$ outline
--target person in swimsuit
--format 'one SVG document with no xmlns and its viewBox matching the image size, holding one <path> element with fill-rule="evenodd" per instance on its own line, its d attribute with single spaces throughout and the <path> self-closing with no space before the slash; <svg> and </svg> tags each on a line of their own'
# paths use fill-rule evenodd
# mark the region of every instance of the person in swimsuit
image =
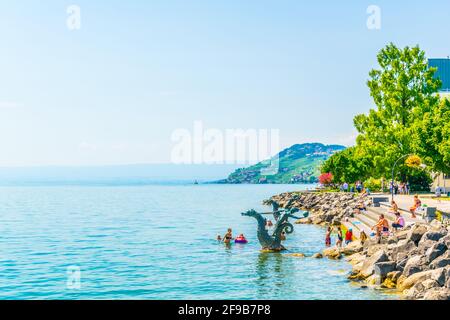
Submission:
<svg viewBox="0 0 450 320">
<path fill-rule="evenodd" d="M 388 211 L 388 212 L 396 214 L 399 211 L 398 206 L 394 200 L 392 200 L 391 203 L 391 207 Z"/>
<path fill-rule="evenodd" d="M 388 232 L 389 230 L 389 224 L 387 220 L 384 216 L 385 215 L 381 214 L 377 223 L 371 228 L 376 230 L 376 235 L 380 242 L 382 232 Z"/>
<path fill-rule="evenodd" d="M 414 204 L 410 209 L 411 215 L 412 213 L 412 218 L 416 218 L 416 217 L 415 213 L 417 209 L 421 206 L 421 201 L 418 196 L 417 193 L 414 197 Z"/>
<path fill-rule="evenodd" d="M 340 228 L 339 226 L 337 229 L 337 237 L 336 246 L 338 247 L 342 247 L 343 238 L 341 229 Z"/>
<path fill-rule="evenodd" d="M 229 244 L 231 243 L 231 240 L 233 240 L 232 233 L 232 229 L 230 228 L 228 228 L 227 233 L 224 235 L 223 240 L 224 243 Z"/>
<path fill-rule="evenodd" d="M 332 231 L 331 227 L 328 227 L 326 234 L 325 241 L 325 243 L 326 247 L 330 247 L 331 245 L 331 231 Z"/>
</svg>

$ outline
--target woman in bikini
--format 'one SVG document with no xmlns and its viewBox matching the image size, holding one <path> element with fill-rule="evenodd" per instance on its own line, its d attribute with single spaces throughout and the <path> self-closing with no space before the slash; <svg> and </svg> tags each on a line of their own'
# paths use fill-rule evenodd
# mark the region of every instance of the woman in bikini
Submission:
<svg viewBox="0 0 450 320">
<path fill-rule="evenodd" d="M 230 228 L 228 228 L 227 233 L 224 235 L 223 240 L 224 243 L 229 244 L 231 243 L 231 240 L 233 240 L 232 233 L 232 229 Z"/>
</svg>

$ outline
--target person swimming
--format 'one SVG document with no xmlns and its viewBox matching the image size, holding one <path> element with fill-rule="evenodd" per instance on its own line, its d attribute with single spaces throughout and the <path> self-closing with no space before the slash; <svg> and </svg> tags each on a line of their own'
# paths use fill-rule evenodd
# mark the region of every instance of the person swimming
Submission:
<svg viewBox="0 0 450 320">
<path fill-rule="evenodd" d="M 285 241 L 286 239 L 286 233 L 283 231 L 281 234 L 280 239 L 281 241 Z"/>
<path fill-rule="evenodd" d="M 271 220 L 267 220 L 266 224 L 266 228 L 267 227 L 269 228 L 273 226 L 273 224 Z"/>
<path fill-rule="evenodd" d="M 230 229 L 229 227 L 226 234 L 225 234 L 223 238 L 223 242 L 227 244 L 231 243 L 231 240 L 233 240 L 232 231 L 231 227 Z"/>
<path fill-rule="evenodd" d="M 238 243 L 246 243 L 248 242 L 244 235 L 245 234 L 240 234 L 237 238 L 236 236 L 235 242 Z"/>
<path fill-rule="evenodd" d="M 216 240 L 220 242 L 222 241 L 222 238 L 220 234 L 218 235 L 217 236 Z"/>
</svg>

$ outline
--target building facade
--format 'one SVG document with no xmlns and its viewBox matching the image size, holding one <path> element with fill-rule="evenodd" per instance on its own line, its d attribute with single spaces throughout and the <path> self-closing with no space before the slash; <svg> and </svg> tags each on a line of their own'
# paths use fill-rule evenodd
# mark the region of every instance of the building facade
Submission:
<svg viewBox="0 0 450 320">
<path fill-rule="evenodd" d="M 440 188 L 442 194 L 450 192 L 450 175 L 446 175 L 441 173 L 440 174 L 436 176 L 433 182 L 431 190 L 433 192 L 435 192 L 437 188 Z"/>
<path fill-rule="evenodd" d="M 435 59 L 428 59 L 429 66 L 438 68 L 437 69 L 437 73 L 436 71 L 435 77 L 440 79 L 442 82 L 441 92 L 450 93 L 450 58 L 439 58 Z"/>
</svg>

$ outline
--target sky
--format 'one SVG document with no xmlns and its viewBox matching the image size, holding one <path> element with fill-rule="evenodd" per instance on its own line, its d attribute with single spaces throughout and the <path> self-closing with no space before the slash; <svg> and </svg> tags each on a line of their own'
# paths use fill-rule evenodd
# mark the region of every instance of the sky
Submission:
<svg viewBox="0 0 450 320">
<path fill-rule="evenodd" d="M 8 1 L 0 0 L 0 166 L 103 165 L 146 163 L 169 163 L 174 145 L 171 134 L 178 129 L 193 131 L 194 121 L 200 121 L 206 129 L 279 129 L 280 149 L 303 141 L 350 145 L 354 143 L 353 116 L 367 112 L 373 105 L 366 83 L 370 69 L 376 67 L 376 53 L 390 41 L 401 47 L 419 44 L 429 57 L 445 57 L 450 55 L 449 28 L 450 1 L 307 1 L 291 0 L 269 1 L 208 0 L 120 1 L 108 0 L 36 1 L 28 0 Z M 380 29 L 369 29 L 367 7 L 374 4 L 381 9 Z M 80 7 L 80 29 L 70 30 L 66 21 L 74 15 L 66 11 L 71 4 Z"/>
</svg>

